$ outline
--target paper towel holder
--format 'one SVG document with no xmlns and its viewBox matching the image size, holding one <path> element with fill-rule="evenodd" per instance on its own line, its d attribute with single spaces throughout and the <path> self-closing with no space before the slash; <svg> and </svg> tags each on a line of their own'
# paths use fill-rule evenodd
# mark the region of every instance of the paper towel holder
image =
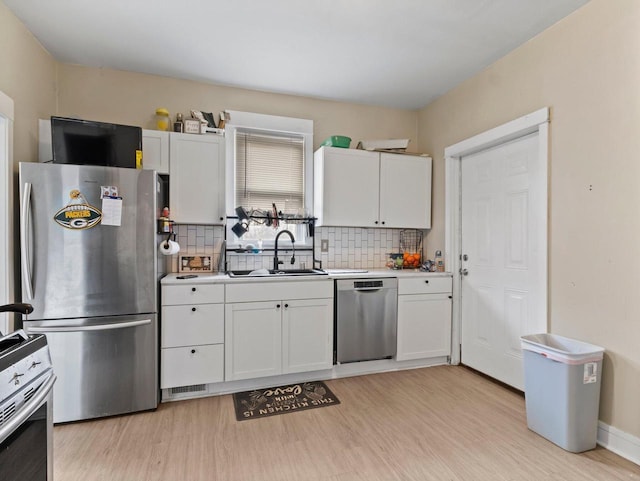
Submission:
<svg viewBox="0 0 640 481">
<path fill-rule="evenodd" d="M 172 232 L 170 233 L 169 233 L 166 240 L 165 241 L 165 248 L 168 249 L 169 247 L 169 240 L 170 242 L 172 235 L 173 237 L 174 242 L 176 238 L 176 234 Z"/>
</svg>

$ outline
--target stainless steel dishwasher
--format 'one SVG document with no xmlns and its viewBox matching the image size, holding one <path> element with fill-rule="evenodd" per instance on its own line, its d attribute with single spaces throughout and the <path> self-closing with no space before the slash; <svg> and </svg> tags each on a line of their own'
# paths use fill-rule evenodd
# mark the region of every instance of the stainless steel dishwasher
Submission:
<svg viewBox="0 0 640 481">
<path fill-rule="evenodd" d="M 396 352 L 397 324 L 397 278 L 392 278 L 370 279 L 352 279 L 336 280 L 336 363 L 343 363 L 388 358 L 395 356 Z"/>
</svg>

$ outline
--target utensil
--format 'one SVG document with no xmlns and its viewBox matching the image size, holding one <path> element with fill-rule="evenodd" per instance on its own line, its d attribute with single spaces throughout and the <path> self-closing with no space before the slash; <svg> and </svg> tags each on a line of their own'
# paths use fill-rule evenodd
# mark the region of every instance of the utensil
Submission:
<svg viewBox="0 0 640 481">
<path fill-rule="evenodd" d="M 272 218 L 273 226 L 276 230 L 277 229 L 279 225 L 278 212 L 275 203 L 272 203 L 273 215 L 273 220 Z"/>
</svg>

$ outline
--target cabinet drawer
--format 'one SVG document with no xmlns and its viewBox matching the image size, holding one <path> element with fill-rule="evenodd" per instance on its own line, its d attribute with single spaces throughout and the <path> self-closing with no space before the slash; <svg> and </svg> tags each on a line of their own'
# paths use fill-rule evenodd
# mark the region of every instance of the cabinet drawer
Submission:
<svg viewBox="0 0 640 481">
<path fill-rule="evenodd" d="M 409 294 L 452 293 L 452 277 L 424 277 L 422 278 L 409 278 L 407 279 L 399 278 L 398 283 L 398 295 Z"/>
<path fill-rule="evenodd" d="M 221 343 L 216 345 L 209 345 L 161 349 L 161 388 L 163 389 L 175 387 L 222 382 L 224 378 L 224 347 Z"/>
<path fill-rule="evenodd" d="M 224 302 L 224 284 L 186 284 L 184 285 L 170 285 L 162 286 L 162 305 L 176 305 L 195 304 L 218 303 Z"/>
<path fill-rule="evenodd" d="M 224 304 L 195 304 L 194 305 L 162 306 L 162 313 L 161 348 L 208 344 L 224 343 Z"/>
</svg>

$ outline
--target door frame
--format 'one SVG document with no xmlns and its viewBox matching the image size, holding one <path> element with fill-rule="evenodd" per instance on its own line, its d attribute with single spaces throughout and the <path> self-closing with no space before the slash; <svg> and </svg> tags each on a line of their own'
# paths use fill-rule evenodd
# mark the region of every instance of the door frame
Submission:
<svg viewBox="0 0 640 481">
<path fill-rule="evenodd" d="M 14 261 L 13 236 L 13 137 L 14 103 L 12 99 L 0 91 L 0 139 L 0 192 L 2 192 L 0 200 L 0 304 L 12 303 L 15 293 L 13 289 L 13 266 Z M 10 323 L 9 314 L 0 315 L 0 331 L 5 334 L 9 331 Z"/>
<path fill-rule="evenodd" d="M 549 115 L 549 108 L 545 107 L 516 119 L 447 147 L 444 152 L 445 156 L 445 264 L 453 274 L 452 335 L 451 364 L 461 364 L 462 295 L 460 270 L 461 264 L 461 194 L 461 165 L 463 157 L 507 142 L 532 133 L 538 132 L 539 152 L 538 161 L 542 177 L 546 179 L 544 201 L 545 205 L 541 207 L 547 214 L 543 220 L 545 227 L 538 234 L 541 238 L 541 254 L 545 259 L 543 276 L 546 284 L 542 295 L 540 312 L 544 312 L 548 322 L 548 201 Z"/>
</svg>

